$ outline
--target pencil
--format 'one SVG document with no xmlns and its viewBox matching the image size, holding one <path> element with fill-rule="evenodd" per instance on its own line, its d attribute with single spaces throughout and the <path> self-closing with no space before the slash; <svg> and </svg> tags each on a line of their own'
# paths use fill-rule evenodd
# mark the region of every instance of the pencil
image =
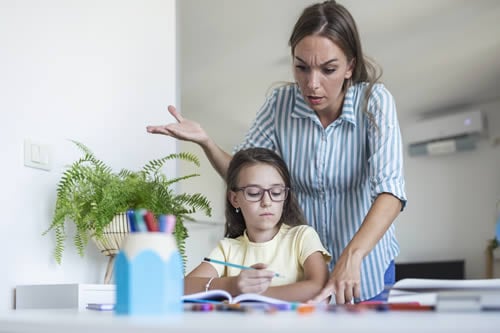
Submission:
<svg viewBox="0 0 500 333">
<path fill-rule="evenodd" d="M 243 270 L 251 270 L 255 269 L 255 268 L 232 263 L 228 262 L 220 261 L 218 260 L 205 257 L 203 260 L 203 261 L 207 262 L 211 262 L 213 263 L 236 268 Z M 274 276 L 277 277 L 283 277 L 281 278 L 285 277 L 277 273 L 274 273 Z"/>
</svg>

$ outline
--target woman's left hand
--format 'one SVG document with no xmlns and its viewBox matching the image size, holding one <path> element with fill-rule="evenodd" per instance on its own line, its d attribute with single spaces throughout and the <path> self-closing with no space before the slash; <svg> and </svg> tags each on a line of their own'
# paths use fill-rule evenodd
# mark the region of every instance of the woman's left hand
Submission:
<svg viewBox="0 0 500 333">
<path fill-rule="evenodd" d="M 343 304 L 350 303 L 355 299 L 359 299 L 361 294 L 360 285 L 360 272 L 362 259 L 362 256 L 350 253 L 348 253 L 345 249 L 337 262 L 332 272 L 328 281 L 319 294 L 309 302 L 314 303 L 321 302 L 330 297 L 335 297 L 336 304 Z"/>
</svg>

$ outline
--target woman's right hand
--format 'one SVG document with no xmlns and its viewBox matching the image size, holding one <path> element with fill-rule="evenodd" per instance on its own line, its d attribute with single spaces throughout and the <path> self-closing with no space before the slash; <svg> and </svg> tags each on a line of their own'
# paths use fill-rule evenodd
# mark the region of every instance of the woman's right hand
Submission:
<svg viewBox="0 0 500 333">
<path fill-rule="evenodd" d="M 180 113 L 178 113 L 175 107 L 169 104 L 168 110 L 173 117 L 177 120 L 177 123 L 172 123 L 165 125 L 147 126 L 147 132 L 157 134 L 161 134 L 173 137 L 180 140 L 189 141 L 196 143 L 201 145 L 209 140 L 209 138 L 207 134 L 204 130 L 199 123 L 183 118 Z"/>
<path fill-rule="evenodd" d="M 262 293 L 268 289 L 272 280 L 274 276 L 274 272 L 265 269 L 267 265 L 260 263 L 250 266 L 255 269 L 249 270 L 242 270 L 235 280 L 235 290 L 238 291 L 237 294 L 246 293 L 255 293 L 259 294 Z"/>
</svg>

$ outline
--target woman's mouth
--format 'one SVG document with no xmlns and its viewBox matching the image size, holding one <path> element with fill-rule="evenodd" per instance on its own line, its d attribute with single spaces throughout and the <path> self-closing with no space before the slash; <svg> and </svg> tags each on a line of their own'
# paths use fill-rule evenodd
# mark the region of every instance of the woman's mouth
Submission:
<svg viewBox="0 0 500 333">
<path fill-rule="evenodd" d="M 322 97 L 312 96 L 308 96 L 308 99 L 312 105 L 316 105 L 320 104 L 323 98 Z"/>
</svg>

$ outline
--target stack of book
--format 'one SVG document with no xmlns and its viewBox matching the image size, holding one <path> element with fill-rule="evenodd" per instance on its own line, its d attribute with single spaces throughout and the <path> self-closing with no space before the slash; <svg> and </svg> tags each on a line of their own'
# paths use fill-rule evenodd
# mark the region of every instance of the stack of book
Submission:
<svg viewBox="0 0 500 333">
<path fill-rule="evenodd" d="M 500 311 L 500 279 L 478 279 L 456 280 L 426 279 L 408 278 L 410 279 L 402 279 L 392 286 L 389 294 L 388 303 L 395 303 L 417 302 L 422 305 L 430 305 L 435 307 L 436 311 Z"/>
</svg>

